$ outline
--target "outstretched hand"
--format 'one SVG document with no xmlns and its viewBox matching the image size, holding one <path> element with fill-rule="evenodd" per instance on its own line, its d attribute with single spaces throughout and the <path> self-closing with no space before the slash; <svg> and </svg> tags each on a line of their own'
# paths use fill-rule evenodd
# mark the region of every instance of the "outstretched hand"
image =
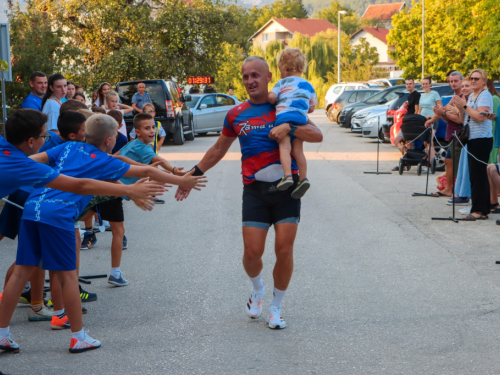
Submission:
<svg viewBox="0 0 500 375">
<path fill-rule="evenodd" d="M 142 178 L 132 185 L 130 185 L 130 193 L 128 194 L 131 199 L 148 199 L 152 196 L 159 196 L 164 195 L 165 189 L 162 185 L 147 183 L 149 180 L 149 178 Z"/>
<path fill-rule="evenodd" d="M 201 188 L 206 186 L 205 183 L 207 183 L 206 176 L 192 176 L 195 171 L 194 169 L 185 174 L 182 178 L 183 182 L 179 185 L 186 188 L 188 188 L 197 190 L 201 190 Z"/>
<path fill-rule="evenodd" d="M 154 207 L 154 200 L 157 198 L 138 199 L 132 198 L 132 200 L 135 204 L 138 207 L 145 211 L 152 211 Z"/>
<path fill-rule="evenodd" d="M 175 199 L 178 201 L 182 201 L 185 199 L 187 199 L 192 189 L 181 186 L 179 186 L 177 190 L 175 195 Z"/>
</svg>

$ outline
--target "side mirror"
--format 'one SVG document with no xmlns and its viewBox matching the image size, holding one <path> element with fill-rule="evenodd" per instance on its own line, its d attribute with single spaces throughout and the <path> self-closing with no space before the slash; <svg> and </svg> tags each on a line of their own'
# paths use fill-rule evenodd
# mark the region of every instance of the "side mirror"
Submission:
<svg viewBox="0 0 500 375">
<path fill-rule="evenodd" d="M 192 99 L 191 95 L 185 95 L 184 94 L 183 99 L 182 101 L 184 102 L 188 102 L 192 101 Z"/>
<path fill-rule="evenodd" d="M 379 100 L 378 103 L 381 104 L 387 103 L 389 101 L 385 98 L 383 98 Z"/>
<path fill-rule="evenodd" d="M 204 109 L 208 108 L 207 104 L 201 104 L 199 107 L 200 111 L 202 109 Z"/>
</svg>

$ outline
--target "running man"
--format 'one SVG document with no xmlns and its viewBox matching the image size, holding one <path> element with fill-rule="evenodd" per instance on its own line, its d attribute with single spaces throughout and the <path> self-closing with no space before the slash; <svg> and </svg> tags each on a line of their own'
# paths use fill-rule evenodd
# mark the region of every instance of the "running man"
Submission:
<svg viewBox="0 0 500 375">
<path fill-rule="evenodd" d="M 268 102 L 268 85 L 272 77 L 268 64 L 262 57 L 250 56 L 244 62 L 242 68 L 242 79 L 250 99 L 229 111 L 225 119 L 223 132 L 217 141 L 194 168 L 194 175 L 202 175 L 217 164 L 224 156 L 237 137 L 240 142 L 242 155 L 243 195 L 243 240 L 244 244 L 243 265 L 253 285 L 253 290 L 246 308 L 247 314 L 254 319 L 260 317 L 262 310 L 262 300 L 265 290 L 261 275 L 263 265 L 262 258 L 265 248 L 266 237 L 270 226 L 274 225 L 276 236 L 275 250 L 277 258 L 273 273 L 274 281 L 274 290 L 267 320 L 270 329 L 283 329 L 287 325 L 281 315 L 281 305 L 293 272 L 293 247 L 300 218 L 300 199 L 291 199 L 291 193 L 299 180 L 296 162 L 292 160 L 292 173 L 294 177 L 294 185 L 285 191 L 279 191 L 276 187 L 283 174 L 283 169 L 280 163 L 278 142 L 293 131 L 289 124 L 274 128 L 275 114 L 275 107 Z M 293 135 L 307 142 L 321 142 L 323 138 L 321 131 L 313 123 L 295 128 Z M 181 187 L 176 193 L 176 200 L 182 200 L 188 197 L 190 190 Z"/>
</svg>

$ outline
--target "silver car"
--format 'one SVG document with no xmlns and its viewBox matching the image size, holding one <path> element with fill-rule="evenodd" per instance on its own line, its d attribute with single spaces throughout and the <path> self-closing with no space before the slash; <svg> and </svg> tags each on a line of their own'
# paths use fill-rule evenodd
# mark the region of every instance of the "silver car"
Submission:
<svg viewBox="0 0 500 375">
<path fill-rule="evenodd" d="M 185 102 L 191 111 L 194 131 L 198 134 L 205 134 L 208 132 L 218 132 L 222 131 L 225 117 L 228 111 L 240 103 L 239 101 L 225 94 L 217 93 L 212 93 L 208 94 L 191 94 L 191 101 Z"/>
</svg>

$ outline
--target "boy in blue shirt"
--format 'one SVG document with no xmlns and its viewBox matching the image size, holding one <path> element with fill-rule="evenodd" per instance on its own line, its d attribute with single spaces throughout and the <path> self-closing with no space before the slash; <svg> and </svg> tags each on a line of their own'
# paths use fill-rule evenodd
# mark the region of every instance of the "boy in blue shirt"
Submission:
<svg viewBox="0 0 500 375">
<path fill-rule="evenodd" d="M 22 109 L 13 112 L 5 124 L 5 131 L 8 141 L 0 136 L 0 175 L 4 176 L 0 181 L 0 196 L 5 197 L 23 186 L 38 188 L 44 186 L 76 194 L 89 195 L 98 194 L 131 196 L 140 199 L 161 194 L 164 190 L 163 186 L 142 183 L 131 186 L 126 186 L 88 179 L 79 179 L 66 176 L 47 166 L 39 163 L 26 156 L 36 154 L 47 138 L 46 131 L 47 115 L 31 109 Z M 19 352 L 19 347 L 11 338 L 8 325 L 25 284 L 35 266 L 31 267 L 27 272 L 22 273 L 16 265 L 12 276 L 5 287 L 0 308 L 0 350 Z M 61 150 L 62 145 L 55 149 Z"/>
</svg>

